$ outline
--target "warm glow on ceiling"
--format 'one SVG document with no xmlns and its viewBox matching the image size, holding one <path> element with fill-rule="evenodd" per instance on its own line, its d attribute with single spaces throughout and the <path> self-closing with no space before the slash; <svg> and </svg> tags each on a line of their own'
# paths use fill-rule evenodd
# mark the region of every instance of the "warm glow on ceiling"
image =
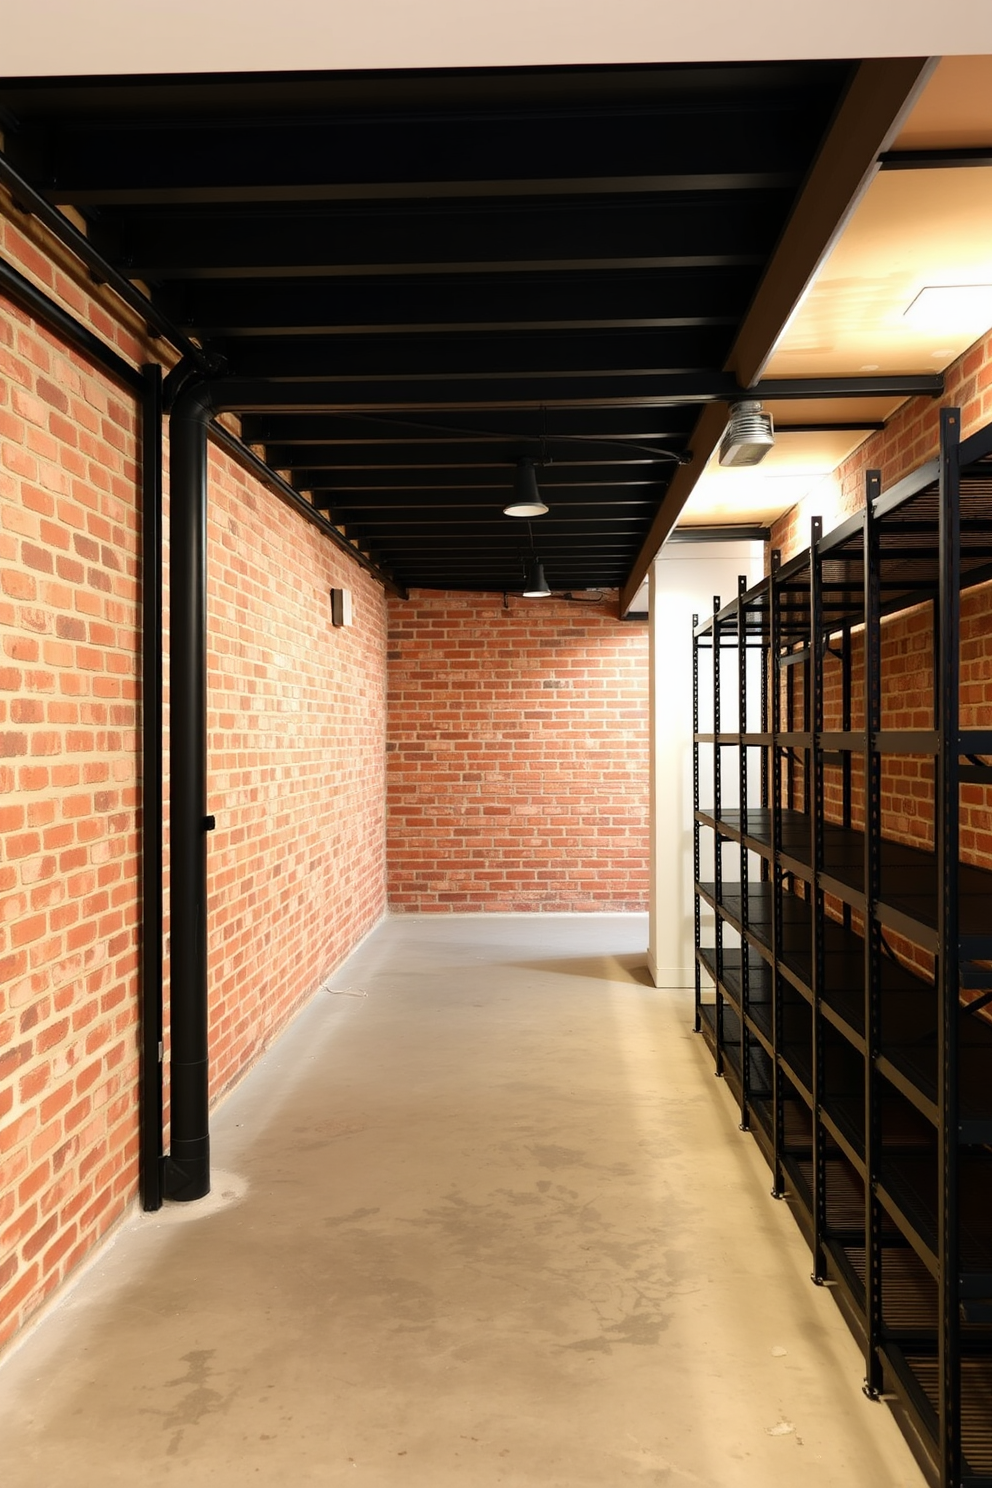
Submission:
<svg viewBox="0 0 992 1488">
<path fill-rule="evenodd" d="M 895 143 L 894 149 L 901 150 L 969 148 L 992 146 L 992 55 L 943 56 Z"/>
<path fill-rule="evenodd" d="M 810 433 L 790 433 L 778 429 L 775 445 L 759 467 L 734 469 L 718 465 L 717 451 L 711 456 L 680 517 L 679 526 L 728 525 L 743 523 L 769 524 L 795 504 L 823 486 L 828 511 L 836 505 L 831 478 L 833 470 L 868 436 L 862 431 L 821 431 Z"/>
<path fill-rule="evenodd" d="M 861 372 L 906 373 L 943 370 L 992 325 L 992 311 L 987 305 L 967 320 L 920 325 L 904 313 L 928 286 L 992 285 L 992 167 L 882 171 L 877 175 L 800 306 L 790 320 L 768 365 L 766 376 L 840 375 Z"/>
</svg>

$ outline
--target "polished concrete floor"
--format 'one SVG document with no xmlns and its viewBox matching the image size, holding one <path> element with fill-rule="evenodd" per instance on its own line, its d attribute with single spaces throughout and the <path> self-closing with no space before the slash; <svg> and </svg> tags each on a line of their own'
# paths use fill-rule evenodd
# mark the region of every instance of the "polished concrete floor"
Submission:
<svg viewBox="0 0 992 1488">
<path fill-rule="evenodd" d="M 769 1175 L 751 1139 L 737 1132 L 727 1094 L 690 1029 L 690 994 L 648 987 L 641 916 L 396 918 L 370 938 L 215 1115 L 215 1191 L 207 1201 L 130 1219 L 81 1280 L 0 1366 L 0 1480 L 6 1488 L 140 1484 L 372 1485 L 376 1488 L 609 1488 L 621 1484 L 755 1488 L 917 1488 L 923 1481 L 886 1408 L 862 1397 L 860 1357 L 827 1291 L 810 1285 L 808 1253 L 785 1206 L 769 1198 Z"/>
</svg>

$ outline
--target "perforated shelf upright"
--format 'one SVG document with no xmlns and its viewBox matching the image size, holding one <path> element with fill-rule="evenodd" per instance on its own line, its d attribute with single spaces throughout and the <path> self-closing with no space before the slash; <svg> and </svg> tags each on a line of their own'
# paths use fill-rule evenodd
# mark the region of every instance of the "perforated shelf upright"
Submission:
<svg viewBox="0 0 992 1488">
<path fill-rule="evenodd" d="M 973 827 L 962 856 L 962 800 L 992 826 L 992 728 L 962 711 L 961 656 L 992 659 L 992 427 L 961 443 L 958 411 L 942 411 L 940 457 L 886 491 L 869 471 L 864 511 L 825 536 L 815 520 L 809 547 L 783 565 L 774 553 L 767 578 L 694 626 L 694 862 L 696 885 L 696 1023 L 773 1171 L 772 1193 L 787 1199 L 811 1246 L 813 1281 L 828 1282 L 864 1351 L 866 1394 L 888 1399 L 934 1488 L 992 1488 L 992 872 Z M 732 718 L 725 707 L 730 677 L 736 682 Z"/>
</svg>

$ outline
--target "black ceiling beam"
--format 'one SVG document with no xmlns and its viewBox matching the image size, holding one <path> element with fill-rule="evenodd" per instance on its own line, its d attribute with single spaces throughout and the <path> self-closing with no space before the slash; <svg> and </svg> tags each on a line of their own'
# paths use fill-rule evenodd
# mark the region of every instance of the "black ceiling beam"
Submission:
<svg viewBox="0 0 992 1488">
<path fill-rule="evenodd" d="M 642 404 L 646 420 L 652 408 L 670 404 L 730 403 L 744 397 L 784 401 L 815 398 L 940 396 L 944 386 L 941 374 L 768 379 L 745 391 L 731 374 L 718 372 L 642 373 L 629 377 L 531 378 L 437 380 L 428 382 L 358 381 L 312 379 L 292 380 L 226 377 L 217 389 L 227 411 L 263 413 L 283 409 L 358 413 L 378 410 L 419 415 L 433 420 L 448 416 L 448 412 L 488 413 L 489 409 L 539 412 L 547 403 L 549 421 L 558 415 L 557 402 L 573 409 L 594 407 L 602 400 L 629 408 Z"/>
<path fill-rule="evenodd" d="M 512 183 L 626 177 L 671 180 L 779 176 L 794 187 L 827 119 L 836 89 L 835 71 L 817 89 L 771 88 L 763 95 L 732 88 L 702 100 L 624 99 L 618 107 L 587 97 L 571 106 L 504 100 L 449 110 L 430 103 L 415 109 L 368 106 L 356 111 L 294 107 L 288 88 L 281 108 L 234 110 L 214 117 L 184 107 L 166 115 L 122 109 L 116 118 L 89 119 L 77 113 L 65 127 L 51 115 L 40 129 L 21 118 L 22 150 L 45 167 L 47 189 L 76 204 L 166 201 L 171 204 L 222 192 L 278 203 L 321 191 L 410 194 L 411 190 L 478 189 L 478 182 Z"/>
<path fill-rule="evenodd" d="M 295 484 L 304 489 L 326 488 L 337 492 L 400 493 L 444 492 L 453 490 L 508 493 L 514 486 L 515 461 L 473 470 L 439 467 L 423 470 L 405 468 L 392 471 L 354 469 L 347 471 L 308 468 L 274 458 L 271 450 L 266 452 L 268 461 L 275 469 L 291 469 Z M 676 462 L 659 461 L 642 465 L 564 468 L 554 465 L 538 470 L 538 478 L 542 492 L 549 496 L 553 492 L 616 492 L 620 497 L 658 488 L 659 480 L 671 474 Z"/>
<path fill-rule="evenodd" d="M 687 171 L 676 174 L 607 174 L 595 176 L 572 174 L 538 177 L 391 180 L 343 182 L 314 179 L 271 179 L 231 184 L 221 178 L 213 184 L 132 185 L 122 186 L 102 182 L 74 185 L 59 178 L 45 193 L 52 204 L 109 207 L 252 205 L 277 206 L 294 203 L 442 200 L 568 196 L 639 195 L 680 195 L 685 193 L 786 190 L 796 187 L 800 177 L 794 169 L 760 171 L 744 168 L 734 171 Z"/>
<path fill-rule="evenodd" d="M 429 277 L 415 281 L 310 279 L 301 284 L 285 280 L 229 280 L 168 285 L 169 299 L 189 331 L 203 338 L 230 335 L 364 335 L 535 330 L 699 326 L 737 324 L 753 288 L 753 269 L 721 269 L 590 274 Z"/>
<path fill-rule="evenodd" d="M 762 280 L 727 363 L 744 385 L 752 385 L 761 375 L 773 348 L 788 319 L 878 167 L 878 160 L 936 64 L 927 58 L 902 57 L 868 59 L 859 63 L 787 224 L 766 267 Z"/>
<path fill-rule="evenodd" d="M 93 237 L 122 271 L 147 281 L 202 280 L 233 278 L 398 277 L 428 274 L 571 272 L 598 270 L 723 268 L 762 264 L 773 243 L 789 201 L 789 193 L 738 193 L 731 202 L 712 195 L 660 201 L 603 197 L 585 200 L 477 202 L 470 208 L 419 205 L 412 209 L 234 210 L 122 212 L 94 224 Z"/>
<path fill-rule="evenodd" d="M 919 94 L 936 63 L 928 58 L 863 59 L 852 73 L 768 263 L 724 367 L 756 396 L 770 355 L 789 318 L 877 168 L 878 156 L 890 146 L 901 122 Z M 715 411 L 705 410 L 693 434 L 694 468 L 684 467 L 674 477 L 650 534 L 622 589 L 619 611 L 624 612 L 680 514 L 723 431 Z"/>
<path fill-rule="evenodd" d="M 992 148 L 986 146 L 974 148 L 912 149 L 887 151 L 879 157 L 879 165 L 882 170 L 905 170 L 963 168 L 992 166 Z"/>
<path fill-rule="evenodd" d="M 505 438 L 501 440 L 468 442 L 448 441 L 389 444 L 331 445 L 266 443 L 266 460 L 275 468 L 314 473 L 330 480 L 332 473 L 347 481 L 351 472 L 365 472 L 386 484 L 409 469 L 415 482 L 429 479 L 429 472 L 463 472 L 466 481 L 475 481 L 477 472 L 501 470 L 504 481 L 510 481 L 517 460 L 527 457 L 540 461 L 542 456 L 538 438 Z M 551 461 L 540 474 L 540 480 L 565 481 L 581 470 L 598 479 L 608 479 L 612 471 L 628 472 L 632 479 L 664 462 L 635 445 L 625 454 L 622 441 L 605 441 L 601 447 L 592 442 L 551 440 L 547 446 Z M 681 436 L 671 436 L 672 443 L 681 445 Z"/>
<path fill-rule="evenodd" d="M 659 409 L 600 408 L 593 415 L 584 410 L 557 410 L 545 413 L 538 409 L 492 411 L 481 420 L 477 414 L 454 412 L 418 415 L 360 414 L 318 414 L 276 410 L 265 414 L 246 414 L 241 424 L 246 442 L 322 445 L 341 449 L 344 459 L 350 446 L 373 445 L 384 457 L 408 444 L 412 450 L 423 445 L 468 449 L 485 441 L 513 439 L 534 440 L 545 434 L 555 439 L 566 437 L 582 442 L 587 437 L 665 445 L 690 433 L 695 415 L 693 409 L 670 406 Z"/>
<path fill-rule="evenodd" d="M 389 337 L 334 337 L 323 341 L 289 336 L 276 340 L 212 341 L 212 349 L 226 356 L 235 376 L 308 380 L 320 378 L 407 380 L 417 382 L 440 377 L 571 376 L 615 376 L 706 368 L 719 358 L 730 338 L 726 327 L 617 332 L 513 333 Z"/>
</svg>

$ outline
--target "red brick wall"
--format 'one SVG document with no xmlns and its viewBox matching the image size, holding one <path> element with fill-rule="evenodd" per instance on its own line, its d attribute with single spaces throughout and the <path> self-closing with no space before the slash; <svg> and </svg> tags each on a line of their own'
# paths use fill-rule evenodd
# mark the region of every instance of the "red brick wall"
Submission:
<svg viewBox="0 0 992 1488">
<path fill-rule="evenodd" d="M 209 761 L 208 804 L 218 828 L 208 839 L 211 1017 L 211 1085 L 215 1095 L 236 1080 L 323 977 L 381 917 L 385 904 L 385 600 L 381 586 L 224 454 L 213 450 L 211 464 L 208 696 Z M 330 587 L 352 590 L 354 622 L 350 628 L 330 626 Z"/>
<path fill-rule="evenodd" d="M 128 395 L 7 303 L 0 300 L 0 1346 L 121 1216 L 137 1188 L 139 988 L 137 975 L 139 734 L 136 697 L 140 636 L 136 411 Z M 377 920 L 384 907 L 385 603 L 380 586 L 225 455 L 211 451 L 209 791 L 218 826 L 209 843 L 212 1095 L 234 1082 L 324 976 Z M 0 252 L 136 364 L 157 354 L 106 291 L 88 284 L 30 218 L 4 219 L 0 200 Z M 327 590 L 333 585 L 354 592 L 355 625 L 333 630 Z"/>
<path fill-rule="evenodd" d="M 992 330 L 945 371 L 945 394 L 939 399 L 918 397 L 907 401 L 880 431 L 873 434 L 841 464 L 836 473 L 839 490 L 830 510 L 825 508 L 823 492 L 816 493 L 800 502 L 774 524 L 770 546 L 781 549 L 784 562 L 810 543 L 810 519 L 814 514 L 824 517 L 824 531 L 829 531 L 864 506 L 865 474 L 869 469 L 880 469 L 883 491 L 936 455 L 939 447 L 939 414 L 942 407 L 960 407 L 962 414 L 962 433 L 964 437 L 992 421 Z"/>
<path fill-rule="evenodd" d="M 397 911 L 625 911 L 646 909 L 648 880 L 648 773 L 647 626 L 617 621 L 615 598 L 597 606 L 511 596 L 506 610 L 501 596 L 416 591 L 408 601 L 389 602 L 388 878 L 390 907 Z"/>
<path fill-rule="evenodd" d="M 0 1343 L 13 1331 L 24 1312 L 55 1286 L 121 1212 L 136 1182 L 137 972 L 136 738 L 137 611 L 136 416 L 130 398 L 7 304 L 0 302 Z"/>
</svg>

